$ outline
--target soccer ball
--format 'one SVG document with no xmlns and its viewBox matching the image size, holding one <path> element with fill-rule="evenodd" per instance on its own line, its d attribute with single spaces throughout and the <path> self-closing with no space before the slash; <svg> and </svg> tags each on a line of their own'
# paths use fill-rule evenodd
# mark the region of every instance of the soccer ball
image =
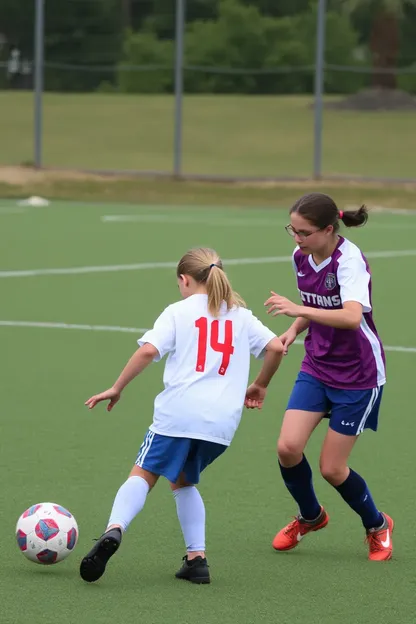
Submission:
<svg viewBox="0 0 416 624">
<path fill-rule="evenodd" d="M 29 560 L 39 564 L 48 565 L 57 563 L 65 559 L 73 550 L 77 543 L 79 531 L 76 520 L 68 510 L 56 503 L 41 503 L 30 506 L 18 519 L 16 527 L 16 537 L 18 546 L 21 551 Z"/>
</svg>

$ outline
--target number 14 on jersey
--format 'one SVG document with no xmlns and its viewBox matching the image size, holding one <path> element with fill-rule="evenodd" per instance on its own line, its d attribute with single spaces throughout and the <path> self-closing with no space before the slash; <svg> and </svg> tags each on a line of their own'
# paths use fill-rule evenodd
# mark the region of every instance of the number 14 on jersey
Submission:
<svg viewBox="0 0 416 624">
<path fill-rule="evenodd" d="M 210 348 L 217 352 L 222 353 L 222 359 L 218 373 L 220 375 L 225 375 L 230 362 L 231 355 L 234 353 L 233 338 L 233 325 L 231 320 L 225 320 L 225 335 L 223 344 L 219 342 L 219 320 L 212 321 L 209 328 L 208 320 L 205 316 L 194 322 L 199 331 L 198 340 L 198 346 L 196 372 L 205 372 L 206 359 L 208 344 L 208 328 L 210 333 L 209 340 Z"/>
</svg>

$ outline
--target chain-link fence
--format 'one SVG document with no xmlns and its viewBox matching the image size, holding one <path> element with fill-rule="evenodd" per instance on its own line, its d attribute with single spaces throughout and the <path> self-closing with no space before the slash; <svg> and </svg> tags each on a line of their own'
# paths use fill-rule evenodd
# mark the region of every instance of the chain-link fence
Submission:
<svg viewBox="0 0 416 624">
<path fill-rule="evenodd" d="M 12 20 L 8 12 L 0 33 L 0 130 L 3 140 L 0 163 L 112 171 L 159 172 L 187 176 L 241 178 L 280 178 L 321 176 L 416 179 L 415 153 L 416 145 L 416 9 L 402 0 L 404 13 L 371 9 L 367 0 L 355 12 L 348 9 L 349 2 L 298 1 L 269 4 L 260 0 L 128 0 L 37 0 L 29 11 L 17 13 L 20 0 L 13 0 L 16 14 Z"/>
</svg>

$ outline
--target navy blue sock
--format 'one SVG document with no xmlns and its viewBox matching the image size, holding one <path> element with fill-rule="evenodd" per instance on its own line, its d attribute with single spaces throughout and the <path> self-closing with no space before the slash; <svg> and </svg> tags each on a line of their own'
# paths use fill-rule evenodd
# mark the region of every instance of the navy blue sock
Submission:
<svg viewBox="0 0 416 624">
<path fill-rule="evenodd" d="M 379 527 L 383 524 L 384 520 L 382 515 L 376 507 L 370 492 L 364 479 L 357 473 L 350 469 L 349 477 L 339 486 L 334 486 L 348 505 L 361 517 L 363 525 L 367 529 Z"/>
<path fill-rule="evenodd" d="M 309 464 L 304 454 L 301 462 L 293 467 L 287 468 L 283 466 L 279 463 L 280 470 L 285 484 L 290 493 L 299 506 L 300 513 L 305 520 L 313 520 L 317 518 L 321 511 L 321 507 L 316 497 L 312 482 L 312 472 Z"/>
</svg>

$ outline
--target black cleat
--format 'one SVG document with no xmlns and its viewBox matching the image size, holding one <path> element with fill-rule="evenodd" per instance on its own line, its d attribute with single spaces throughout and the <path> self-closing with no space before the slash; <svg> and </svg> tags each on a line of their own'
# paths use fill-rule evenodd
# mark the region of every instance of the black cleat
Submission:
<svg viewBox="0 0 416 624">
<path fill-rule="evenodd" d="M 80 566 L 80 575 L 83 580 L 87 582 L 92 582 L 96 581 L 104 574 L 107 563 L 112 556 L 118 549 L 120 545 L 122 537 L 121 529 L 115 528 L 104 533 L 96 542 L 96 543 L 89 553 L 82 559 Z"/>
<path fill-rule="evenodd" d="M 196 584 L 209 584 L 210 580 L 209 567 L 206 559 L 199 556 L 189 561 L 186 555 L 183 559 L 183 566 L 175 573 L 176 578 L 186 580 Z"/>
</svg>

